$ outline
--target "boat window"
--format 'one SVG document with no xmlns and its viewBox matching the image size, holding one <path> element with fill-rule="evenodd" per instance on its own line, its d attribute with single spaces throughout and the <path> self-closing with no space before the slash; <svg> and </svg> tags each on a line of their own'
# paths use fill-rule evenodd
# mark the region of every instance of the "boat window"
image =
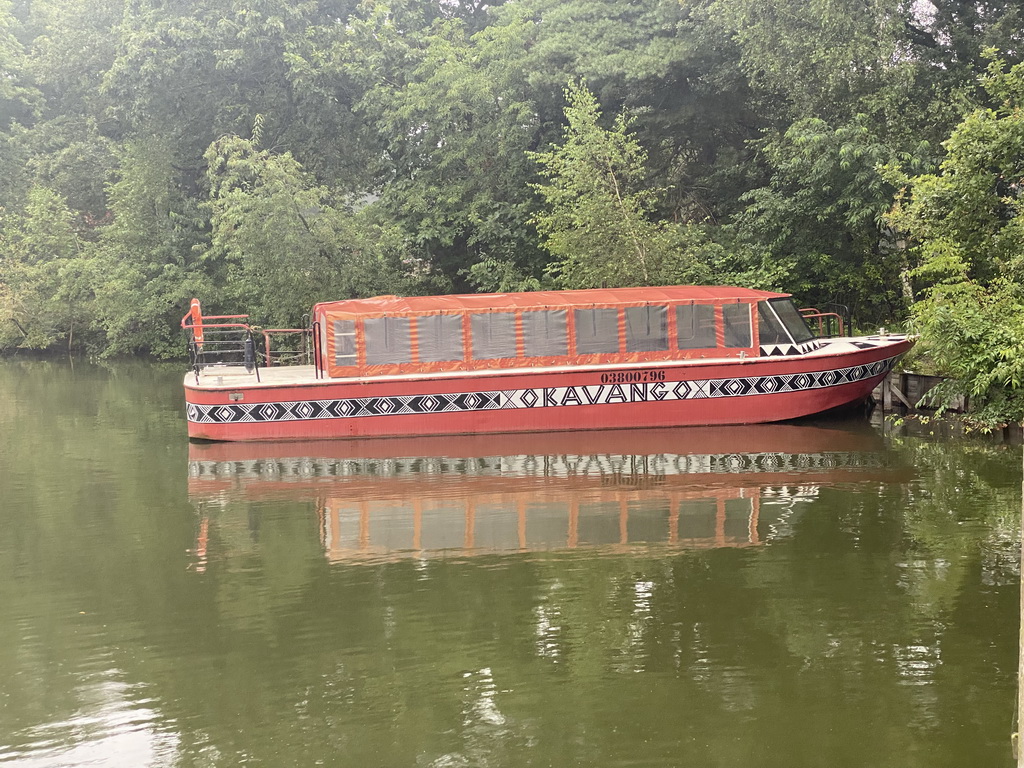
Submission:
<svg viewBox="0 0 1024 768">
<path fill-rule="evenodd" d="M 790 344 L 791 340 L 783 325 L 766 301 L 758 302 L 759 339 L 761 345 Z"/>
<path fill-rule="evenodd" d="M 438 362 L 459 361 L 464 359 L 463 332 L 463 320 L 461 315 L 437 314 L 415 318 L 418 344 L 418 358 L 420 362 Z"/>
<path fill-rule="evenodd" d="M 725 346 L 735 348 L 750 347 L 752 343 L 750 305 L 745 303 L 727 304 L 722 306 L 723 313 L 724 335 Z"/>
<path fill-rule="evenodd" d="M 351 320 L 336 320 L 333 323 L 334 346 L 335 352 L 335 366 L 351 366 L 356 365 L 355 322 Z"/>
<path fill-rule="evenodd" d="M 708 349 L 717 347 L 714 306 L 710 305 L 696 305 L 690 304 L 676 306 L 678 346 L 679 350 L 694 349 Z"/>
<path fill-rule="evenodd" d="M 410 319 L 406 317 L 381 317 L 379 318 L 365 318 L 364 325 L 365 365 L 398 364 L 411 362 Z"/>
<path fill-rule="evenodd" d="M 619 343 L 618 310 L 613 308 L 598 308 L 594 309 L 574 309 L 575 333 L 575 354 L 616 353 L 620 351 Z"/>
<path fill-rule="evenodd" d="M 472 353 L 474 359 L 489 359 L 512 358 L 516 357 L 516 326 L 514 313 L 476 313 L 471 315 Z"/>
<path fill-rule="evenodd" d="M 795 343 L 800 344 L 812 340 L 814 335 L 803 318 L 793 304 L 792 300 L 787 298 L 769 300 L 770 305 L 791 335 Z"/>
<path fill-rule="evenodd" d="M 541 310 L 539 311 L 525 311 L 521 314 L 524 339 L 524 352 L 527 357 L 565 356 L 568 354 L 567 327 L 567 310 Z"/>
<path fill-rule="evenodd" d="M 626 331 L 626 352 L 657 351 L 663 351 L 668 349 L 667 327 L 667 308 L 663 306 L 645 306 L 641 307 L 629 307 L 625 309 Z"/>
</svg>

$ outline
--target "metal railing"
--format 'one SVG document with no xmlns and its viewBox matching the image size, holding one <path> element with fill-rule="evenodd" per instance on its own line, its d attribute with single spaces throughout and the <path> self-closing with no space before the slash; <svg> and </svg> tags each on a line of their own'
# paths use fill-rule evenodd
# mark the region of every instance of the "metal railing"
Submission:
<svg viewBox="0 0 1024 768">
<path fill-rule="evenodd" d="M 242 365 L 248 373 L 254 373 L 259 382 L 259 368 L 253 331 L 247 322 L 248 315 L 202 315 L 198 302 L 194 300 L 191 311 L 182 318 L 181 327 L 186 331 L 190 366 L 198 379 L 200 371 L 209 367 Z"/>
<path fill-rule="evenodd" d="M 305 365 L 310 363 L 311 353 L 311 345 L 310 340 L 311 334 L 309 329 L 259 329 L 264 338 L 264 366 Z M 272 349 L 272 338 L 279 337 L 285 339 L 299 335 L 300 347 L 296 349 L 278 347 L 276 351 Z"/>
<path fill-rule="evenodd" d="M 842 337 L 846 335 L 845 331 L 847 324 L 843 314 L 836 312 L 823 312 L 813 307 L 799 309 L 802 318 L 809 323 L 816 320 L 817 330 L 817 337 L 822 338 Z"/>
<path fill-rule="evenodd" d="M 193 298 L 189 312 L 181 319 L 181 327 L 186 332 L 190 366 L 198 379 L 201 370 L 212 367 L 241 366 L 249 373 L 253 373 L 260 382 L 260 367 L 308 364 L 318 351 L 313 341 L 313 329 L 261 329 L 248 324 L 248 315 L 203 315 L 199 301 Z M 275 350 L 272 340 L 283 340 L 297 337 L 297 343 L 278 345 Z M 256 334 L 263 334 L 263 345 L 257 345 Z"/>
</svg>

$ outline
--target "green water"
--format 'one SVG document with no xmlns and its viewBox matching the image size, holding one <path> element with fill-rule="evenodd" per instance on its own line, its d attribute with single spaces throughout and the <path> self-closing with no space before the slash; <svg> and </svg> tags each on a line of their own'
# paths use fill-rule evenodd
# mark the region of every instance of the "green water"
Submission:
<svg viewBox="0 0 1024 768">
<path fill-rule="evenodd" d="M 5 361 L 0 373 L 0 764 L 19 766 L 761 766 L 1008 766 L 1016 682 L 1021 448 L 888 434 L 865 423 L 570 438 L 552 447 L 540 439 L 383 445 L 190 446 L 186 439 L 178 367 Z"/>
</svg>

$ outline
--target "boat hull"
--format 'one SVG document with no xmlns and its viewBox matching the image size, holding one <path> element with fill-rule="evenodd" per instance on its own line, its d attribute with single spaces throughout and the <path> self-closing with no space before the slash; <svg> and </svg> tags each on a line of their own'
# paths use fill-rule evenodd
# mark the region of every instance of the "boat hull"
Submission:
<svg viewBox="0 0 1024 768">
<path fill-rule="evenodd" d="M 220 441 L 295 440 L 618 429 L 767 423 L 801 418 L 863 401 L 913 342 L 905 337 L 873 337 L 832 343 L 814 353 L 803 356 L 674 362 L 670 363 L 492 371 L 461 375 L 401 376 L 349 379 L 314 379 L 313 375 L 272 378 L 265 369 L 260 383 L 252 376 L 226 370 L 186 377 L 185 386 L 189 437 Z"/>
</svg>

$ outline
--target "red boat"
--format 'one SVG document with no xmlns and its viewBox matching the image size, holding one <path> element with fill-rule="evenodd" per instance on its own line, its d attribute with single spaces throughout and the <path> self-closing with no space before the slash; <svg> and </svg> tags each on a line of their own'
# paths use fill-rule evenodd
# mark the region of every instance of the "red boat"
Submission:
<svg viewBox="0 0 1024 768">
<path fill-rule="evenodd" d="M 193 366 L 185 381 L 189 437 L 216 441 L 248 441 L 512 433 L 765 423 L 805 417 L 863 401 L 914 341 L 904 335 L 819 338 L 809 329 L 807 317 L 825 322 L 826 314 L 798 311 L 787 294 L 731 287 L 668 287 L 417 297 L 386 296 L 316 304 L 309 330 L 266 330 L 262 362 L 247 316 L 204 316 L 196 299 L 181 324 L 188 332 Z M 298 334 L 308 340 L 309 365 L 274 365 L 269 339 L 280 333 Z"/>
</svg>

